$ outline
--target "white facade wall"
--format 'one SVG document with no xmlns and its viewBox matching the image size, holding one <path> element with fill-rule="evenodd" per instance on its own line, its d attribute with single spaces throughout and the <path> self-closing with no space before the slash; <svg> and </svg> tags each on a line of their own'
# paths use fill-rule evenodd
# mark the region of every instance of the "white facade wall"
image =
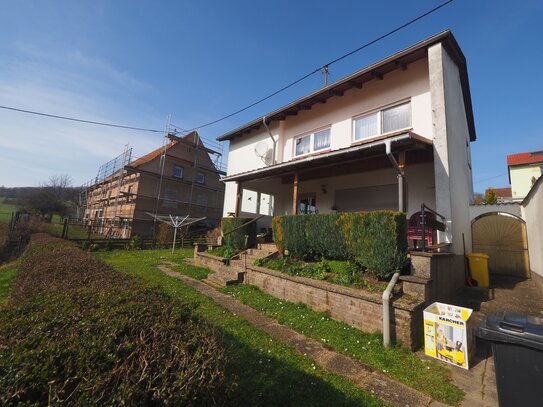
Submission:
<svg viewBox="0 0 543 407">
<path fill-rule="evenodd" d="M 466 247 L 471 247 L 471 230 L 469 210 L 469 206 L 473 199 L 473 189 L 470 159 L 469 132 L 458 68 L 441 44 L 437 44 L 429 48 L 429 68 L 433 118 L 434 156 L 436 195 L 436 211 L 448 219 L 448 227 L 446 232 L 437 234 L 439 242 L 452 242 L 452 251 L 458 254 L 463 253 L 462 233 L 465 237 Z"/>
<path fill-rule="evenodd" d="M 530 259 L 530 268 L 532 273 L 532 277 L 543 291 L 543 183 L 541 180 L 534 185 L 533 190 L 528 198 L 522 202 L 522 207 L 523 217 L 526 222 L 528 241 L 528 247 Z"/>
<path fill-rule="evenodd" d="M 383 80 L 373 80 L 366 83 L 362 89 L 351 89 L 342 96 L 336 96 L 328 99 L 325 104 L 316 104 L 309 110 L 300 112 L 284 121 L 280 144 L 283 160 L 288 161 L 292 159 L 294 154 L 294 139 L 315 130 L 327 127 L 331 127 L 331 150 L 349 147 L 354 142 L 353 119 L 361 115 L 375 111 L 403 101 L 411 100 L 412 127 L 414 132 L 422 136 L 430 139 L 432 134 L 429 85 L 428 78 L 428 64 L 424 58 L 408 66 L 406 71 L 396 70 L 386 75 Z"/>
<path fill-rule="evenodd" d="M 344 95 L 329 98 L 325 104 L 316 104 L 309 110 L 303 111 L 278 123 L 274 122 L 268 126 L 277 141 L 276 154 L 277 163 L 291 160 L 293 156 L 293 139 L 316 129 L 331 126 L 331 150 L 349 147 L 354 139 L 353 130 L 353 118 L 403 101 L 411 100 L 412 127 L 414 132 L 429 139 L 432 137 L 432 126 L 431 103 L 428 78 L 428 64 L 426 58 L 408 65 L 407 71 L 397 70 L 385 75 L 383 80 L 373 80 L 365 83 L 363 88 L 349 90 Z M 255 153 L 256 144 L 263 142 L 268 144 L 268 148 L 272 150 L 273 144 L 269 134 L 264 127 L 250 133 L 230 141 L 227 176 L 261 168 L 266 165 Z M 227 182 L 225 191 L 224 214 L 235 212 L 236 186 L 234 182 Z"/>
<path fill-rule="evenodd" d="M 521 207 L 519 203 L 505 203 L 507 204 L 483 205 L 470 205 L 469 209 L 470 217 L 471 222 L 481 215 L 491 213 L 506 213 L 517 217 L 522 218 Z"/>
<path fill-rule="evenodd" d="M 534 179 L 537 180 L 542 174 L 543 163 L 539 163 L 534 165 L 528 165 L 520 167 L 510 167 L 509 169 L 511 181 L 512 194 L 512 198 L 516 200 L 520 200 L 524 199 L 534 184 Z"/>
</svg>

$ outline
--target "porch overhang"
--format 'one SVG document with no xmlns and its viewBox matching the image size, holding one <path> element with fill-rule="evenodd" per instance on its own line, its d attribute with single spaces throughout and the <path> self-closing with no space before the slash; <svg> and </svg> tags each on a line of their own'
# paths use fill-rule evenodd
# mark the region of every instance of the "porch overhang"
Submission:
<svg viewBox="0 0 543 407">
<path fill-rule="evenodd" d="M 423 150 L 427 151 L 432 150 L 432 141 L 416 134 L 410 131 L 403 131 L 403 132 L 376 138 L 359 143 L 349 147 L 296 159 L 286 162 L 237 174 L 230 175 L 222 178 L 223 182 L 241 182 L 259 179 L 282 176 L 319 168 L 343 164 L 350 162 L 367 160 L 380 157 L 387 158 L 386 146 L 389 142 L 392 153 L 400 153 L 412 150 Z"/>
</svg>

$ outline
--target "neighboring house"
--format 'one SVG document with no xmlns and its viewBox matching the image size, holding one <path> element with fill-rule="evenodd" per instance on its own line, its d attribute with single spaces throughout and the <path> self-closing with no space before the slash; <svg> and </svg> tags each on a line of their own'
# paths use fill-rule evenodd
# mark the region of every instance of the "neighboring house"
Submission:
<svg viewBox="0 0 543 407">
<path fill-rule="evenodd" d="M 169 135 L 167 144 L 131 162 L 130 156 L 126 154 L 101 167 L 98 177 L 85 191 L 85 219 L 98 227 L 100 232 L 106 235 L 126 238 L 137 234 L 143 237 L 153 237 L 156 230 L 157 224 L 153 215 L 189 216 L 193 218 L 206 217 L 205 224 L 210 228 L 217 226 L 220 221 L 224 196 L 224 184 L 219 177 L 225 173 L 220 171 L 209 156 L 220 153 L 206 147 L 196 132 L 180 137 Z"/>
<path fill-rule="evenodd" d="M 512 192 L 512 199 L 515 201 L 521 201 L 525 198 L 532 187 L 538 179 L 543 173 L 543 150 L 539 151 L 530 152 L 508 155 L 507 160 L 509 176 Z"/>
<path fill-rule="evenodd" d="M 495 188 L 489 187 L 485 192 L 485 197 L 487 196 L 490 190 L 494 191 L 495 195 L 496 193 L 497 203 L 499 204 L 512 202 L 512 189 L 509 187 L 499 188 Z"/>
<path fill-rule="evenodd" d="M 446 217 L 447 231 L 438 233 L 437 242 L 450 243 L 449 248 L 461 262 L 464 235 L 467 250 L 471 251 L 471 236 L 469 208 L 473 195 L 470 143 L 476 139 L 466 60 L 451 31 L 444 31 L 250 122 L 219 137 L 219 141 L 230 141 L 224 207 L 224 215 L 251 216 L 258 214 L 266 215 L 259 222 L 259 228 L 269 228 L 272 215 L 389 209 L 405 211 L 408 217 L 419 211 L 423 203 Z"/>
</svg>

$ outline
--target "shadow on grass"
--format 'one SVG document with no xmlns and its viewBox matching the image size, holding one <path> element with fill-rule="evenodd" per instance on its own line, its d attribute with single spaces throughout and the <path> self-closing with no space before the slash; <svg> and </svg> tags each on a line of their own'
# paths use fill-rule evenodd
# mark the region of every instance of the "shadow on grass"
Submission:
<svg viewBox="0 0 543 407">
<path fill-rule="evenodd" d="M 383 406 L 380 401 L 366 394 L 361 390 L 347 388 L 353 386 L 347 379 L 335 377 L 337 388 L 317 375 L 333 376 L 320 370 L 313 374 L 309 374 L 299 367 L 299 360 L 293 360 L 288 362 L 269 355 L 265 343 L 261 350 L 256 350 L 220 328 L 217 329 L 222 342 L 228 350 L 231 359 L 227 367 L 227 374 L 235 375 L 237 387 L 226 404 L 230 406 L 371 406 Z"/>
</svg>

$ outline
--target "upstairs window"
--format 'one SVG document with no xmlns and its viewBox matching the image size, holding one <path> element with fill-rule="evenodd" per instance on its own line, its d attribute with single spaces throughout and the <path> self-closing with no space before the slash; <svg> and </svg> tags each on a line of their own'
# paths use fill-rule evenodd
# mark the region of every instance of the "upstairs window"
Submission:
<svg viewBox="0 0 543 407">
<path fill-rule="evenodd" d="M 391 132 L 411 127 L 411 111 L 410 102 L 407 102 L 360 117 L 354 120 L 354 140 L 356 141 L 363 140 Z"/>
<path fill-rule="evenodd" d="M 305 135 L 295 139 L 295 156 L 299 156 L 313 152 L 322 150 L 326 149 L 330 147 L 330 127 L 310 134 Z"/>
<path fill-rule="evenodd" d="M 180 178 L 184 177 L 183 176 L 183 167 L 175 165 L 173 169 L 173 177 Z"/>
<path fill-rule="evenodd" d="M 197 172 L 195 176 L 195 182 L 199 184 L 205 184 L 205 174 L 201 172 Z"/>
</svg>

